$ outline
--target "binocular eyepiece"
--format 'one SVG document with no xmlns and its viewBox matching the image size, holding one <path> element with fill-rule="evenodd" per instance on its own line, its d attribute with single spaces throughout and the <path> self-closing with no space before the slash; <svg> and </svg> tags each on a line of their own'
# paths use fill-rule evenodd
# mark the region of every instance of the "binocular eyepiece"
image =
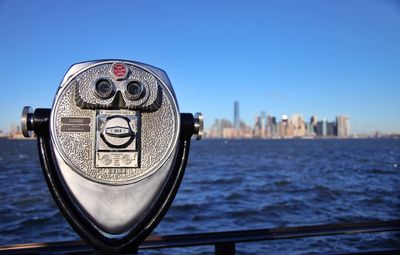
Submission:
<svg viewBox="0 0 400 255">
<path fill-rule="evenodd" d="M 34 132 L 37 137 L 41 162 L 47 183 L 55 201 L 72 227 L 100 253 L 113 253 L 134 252 L 140 243 L 151 232 L 161 219 L 170 205 L 177 191 L 185 169 L 189 151 L 191 136 L 201 139 L 203 131 L 203 118 L 200 113 L 192 114 L 180 113 L 175 93 L 166 73 L 162 70 L 152 66 L 132 61 L 120 60 L 101 60 L 81 63 L 73 65 L 66 74 L 56 94 L 52 109 L 37 109 L 33 111 L 29 106 L 23 109 L 21 123 L 23 134 L 28 137 Z"/>
</svg>

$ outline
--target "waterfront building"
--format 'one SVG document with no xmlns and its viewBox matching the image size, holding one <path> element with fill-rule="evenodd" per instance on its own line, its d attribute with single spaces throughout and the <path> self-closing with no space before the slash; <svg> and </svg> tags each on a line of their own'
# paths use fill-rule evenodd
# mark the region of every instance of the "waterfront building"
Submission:
<svg viewBox="0 0 400 255">
<path fill-rule="evenodd" d="M 261 116 L 256 115 L 255 117 L 253 129 L 253 137 L 257 138 L 261 138 L 262 135 L 261 134 L 262 125 Z"/>
<path fill-rule="evenodd" d="M 234 118 L 233 122 L 234 128 L 239 129 L 240 127 L 240 122 L 239 107 L 239 103 L 240 102 L 236 101 L 234 103 Z"/>
<path fill-rule="evenodd" d="M 296 137 L 301 137 L 306 135 L 306 129 L 304 119 L 302 115 L 300 114 L 293 114 L 290 120 L 290 127 L 292 130 L 293 136 Z"/>
<path fill-rule="evenodd" d="M 321 135 L 325 137 L 326 135 L 327 137 L 327 120 L 325 118 L 322 120 L 322 124 L 321 131 L 322 131 Z"/>
<path fill-rule="evenodd" d="M 349 137 L 350 135 L 350 130 L 349 121 L 348 117 L 341 115 L 340 115 L 336 117 L 337 129 L 337 133 L 338 137 Z"/>
<path fill-rule="evenodd" d="M 266 138 L 271 138 L 272 136 L 272 117 L 268 114 L 266 117 Z"/>
<path fill-rule="evenodd" d="M 251 127 L 247 125 L 246 124 L 245 122 L 241 121 L 240 124 L 240 128 L 239 133 L 238 133 L 236 138 L 244 138 L 248 139 L 253 138 L 253 131 Z"/>
<path fill-rule="evenodd" d="M 271 138 L 276 138 L 278 135 L 278 128 L 277 124 L 276 117 L 271 117 Z"/>
<path fill-rule="evenodd" d="M 310 119 L 310 131 L 309 129 L 310 134 L 315 135 L 316 135 L 317 131 L 317 125 L 318 119 L 316 115 L 313 115 Z"/>
<path fill-rule="evenodd" d="M 327 120 L 325 119 L 321 120 L 323 121 L 318 121 L 317 123 L 316 130 L 316 134 L 317 136 L 321 136 L 323 137 L 327 136 Z"/>
<path fill-rule="evenodd" d="M 310 123 L 306 122 L 305 123 L 306 135 L 307 137 L 311 137 L 315 136 L 315 132 L 313 126 L 311 122 Z"/>
<path fill-rule="evenodd" d="M 226 129 L 232 128 L 232 125 L 230 121 L 225 119 L 215 119 L 215 120 L 208 133 L 208 137 L 211 138 L 223 138 L 224 136 L 225 135 L 229 133 L 229 131 L 223 131 Z"/>
<path fill-rule="evenodd" d="M 331 137 L 333 136 L 337 136 L 337 127 L 335 122 L 326 122 L 327 133 L 326 135 Z"/>
<path fill-rule="evenodd" d="M 279 136 L 282 138 L 288 138 L 293 136 L 293 134 L 292 130 L 291 125 L 289 122 L 288 116 L 285 114 L 280 118 L 282 119 L 280 123 L 278 124 L 278 128 Z"/>
<path fill-rule="evenodd" d="M 266 113 L 263 111 L 262 110 L 260 117 L 260 124 L 261 128 L 260 132 L 261 134 L 261 138 L 265 139 L 267 137 L 266 134 L 266 125 L 267 127 L 266 118 Z"/>
</svg>

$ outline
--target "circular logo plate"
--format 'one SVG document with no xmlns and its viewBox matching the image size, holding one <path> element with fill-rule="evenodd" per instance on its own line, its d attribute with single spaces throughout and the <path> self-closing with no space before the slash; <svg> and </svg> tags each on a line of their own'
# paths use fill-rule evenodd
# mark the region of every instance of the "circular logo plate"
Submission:
<svg viewBox="0 0 400 255">
<path fill-rule="evenodd" d="M 118 62 L 116 63 L 114 63 L 111 68 L 111 72 L 112 74 L 117 80 L 124 79 L 126 78 L 128 73 L 128 69 L 125 64 Z"/>
</svg>

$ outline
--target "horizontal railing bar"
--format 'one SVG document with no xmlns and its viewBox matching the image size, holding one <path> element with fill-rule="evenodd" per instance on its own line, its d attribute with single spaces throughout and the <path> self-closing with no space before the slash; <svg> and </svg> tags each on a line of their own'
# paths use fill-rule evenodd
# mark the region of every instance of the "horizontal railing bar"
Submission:
<svg viewBox="0 0 400 255">
<path fill-rule="evenodd" d="M 299 238 L 333 235 L 380 232 L 395 231 L 400 231 L 400 220 L 394 220 L 390 221 L 379 221 L 356 223 L 328 224 L 322 225 L 274 228 L 270 229 L 260 229 L 231 231 L 190 234 L 169 235 L 163 236 L 150 236 L 140 245 L 139 249 L 149 249 L 178 247 L 208 245 L 214 245 L 220 243 L 232 243 L 257 241 Z M 29 244 L 21 244 L 4 246 L 0 247 L 0 254 L 43 253 L 56 252 L 61 253 L 89 252 L 93 250 L 82 241 L 65 241 L 63 242 L 33 243 Z"/>
<path fill-rule="evenodd" d="M 171 247 L 188 246 L 205 245 L 230 242 L 246 242 L 266 240 L 286 239 L 319 236 L 358 233 L 364 233 L 390 231 L 400 231 L 400 220 L 395 221 L 379 221 L 359 223 L 331 224 L 310 226 L 290 227 L 267 229 L 245 230 L 192 234 L 178 235 L 160 236 L 156 241 L 147 240 L 142 244 L 140 248 L 156 248 Z"/>
<path fill-rule="evenodd" d="M 324 255 L 399 255 L 400 253 L 400 249 L 372 249 L 370 250 L 365 250 L 353 252 L 337 253 L 330 253 L 328 254 L 324 253 Z"/>
</svg>

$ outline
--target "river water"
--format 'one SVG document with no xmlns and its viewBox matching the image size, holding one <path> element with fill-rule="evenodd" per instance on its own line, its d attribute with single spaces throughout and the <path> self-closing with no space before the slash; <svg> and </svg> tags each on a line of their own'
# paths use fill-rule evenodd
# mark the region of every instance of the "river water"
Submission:
<svg viewBox="0 0 400 255">
<path fill-rule="evenodd" d="M 159 235 L 260 228 L 267 228 L 321 224 L 400 219 L 400 140 L 390 139 L 350 139 L 320 140 L 215 140 L 193 141 L 186 174 L 176 198 L 167 214 L 155 231 Z M 74 240 L 79 238 L 65 221 L 52 200 L 42 175 L 35 142 L 31 140 L 14 140 L 0 139 L 0 245 L 31 242 Z M 400 248 L 400 235 L 395 232 L 383 233 L 348 235 L 259 242 L 237 244 L 237 254 L 297 254 L 343 252 L 385 248 Z M 166 249 L 140 252 L 142 254 L 210 254 L 213 250 L 212 246 Z"/>
</svg>

